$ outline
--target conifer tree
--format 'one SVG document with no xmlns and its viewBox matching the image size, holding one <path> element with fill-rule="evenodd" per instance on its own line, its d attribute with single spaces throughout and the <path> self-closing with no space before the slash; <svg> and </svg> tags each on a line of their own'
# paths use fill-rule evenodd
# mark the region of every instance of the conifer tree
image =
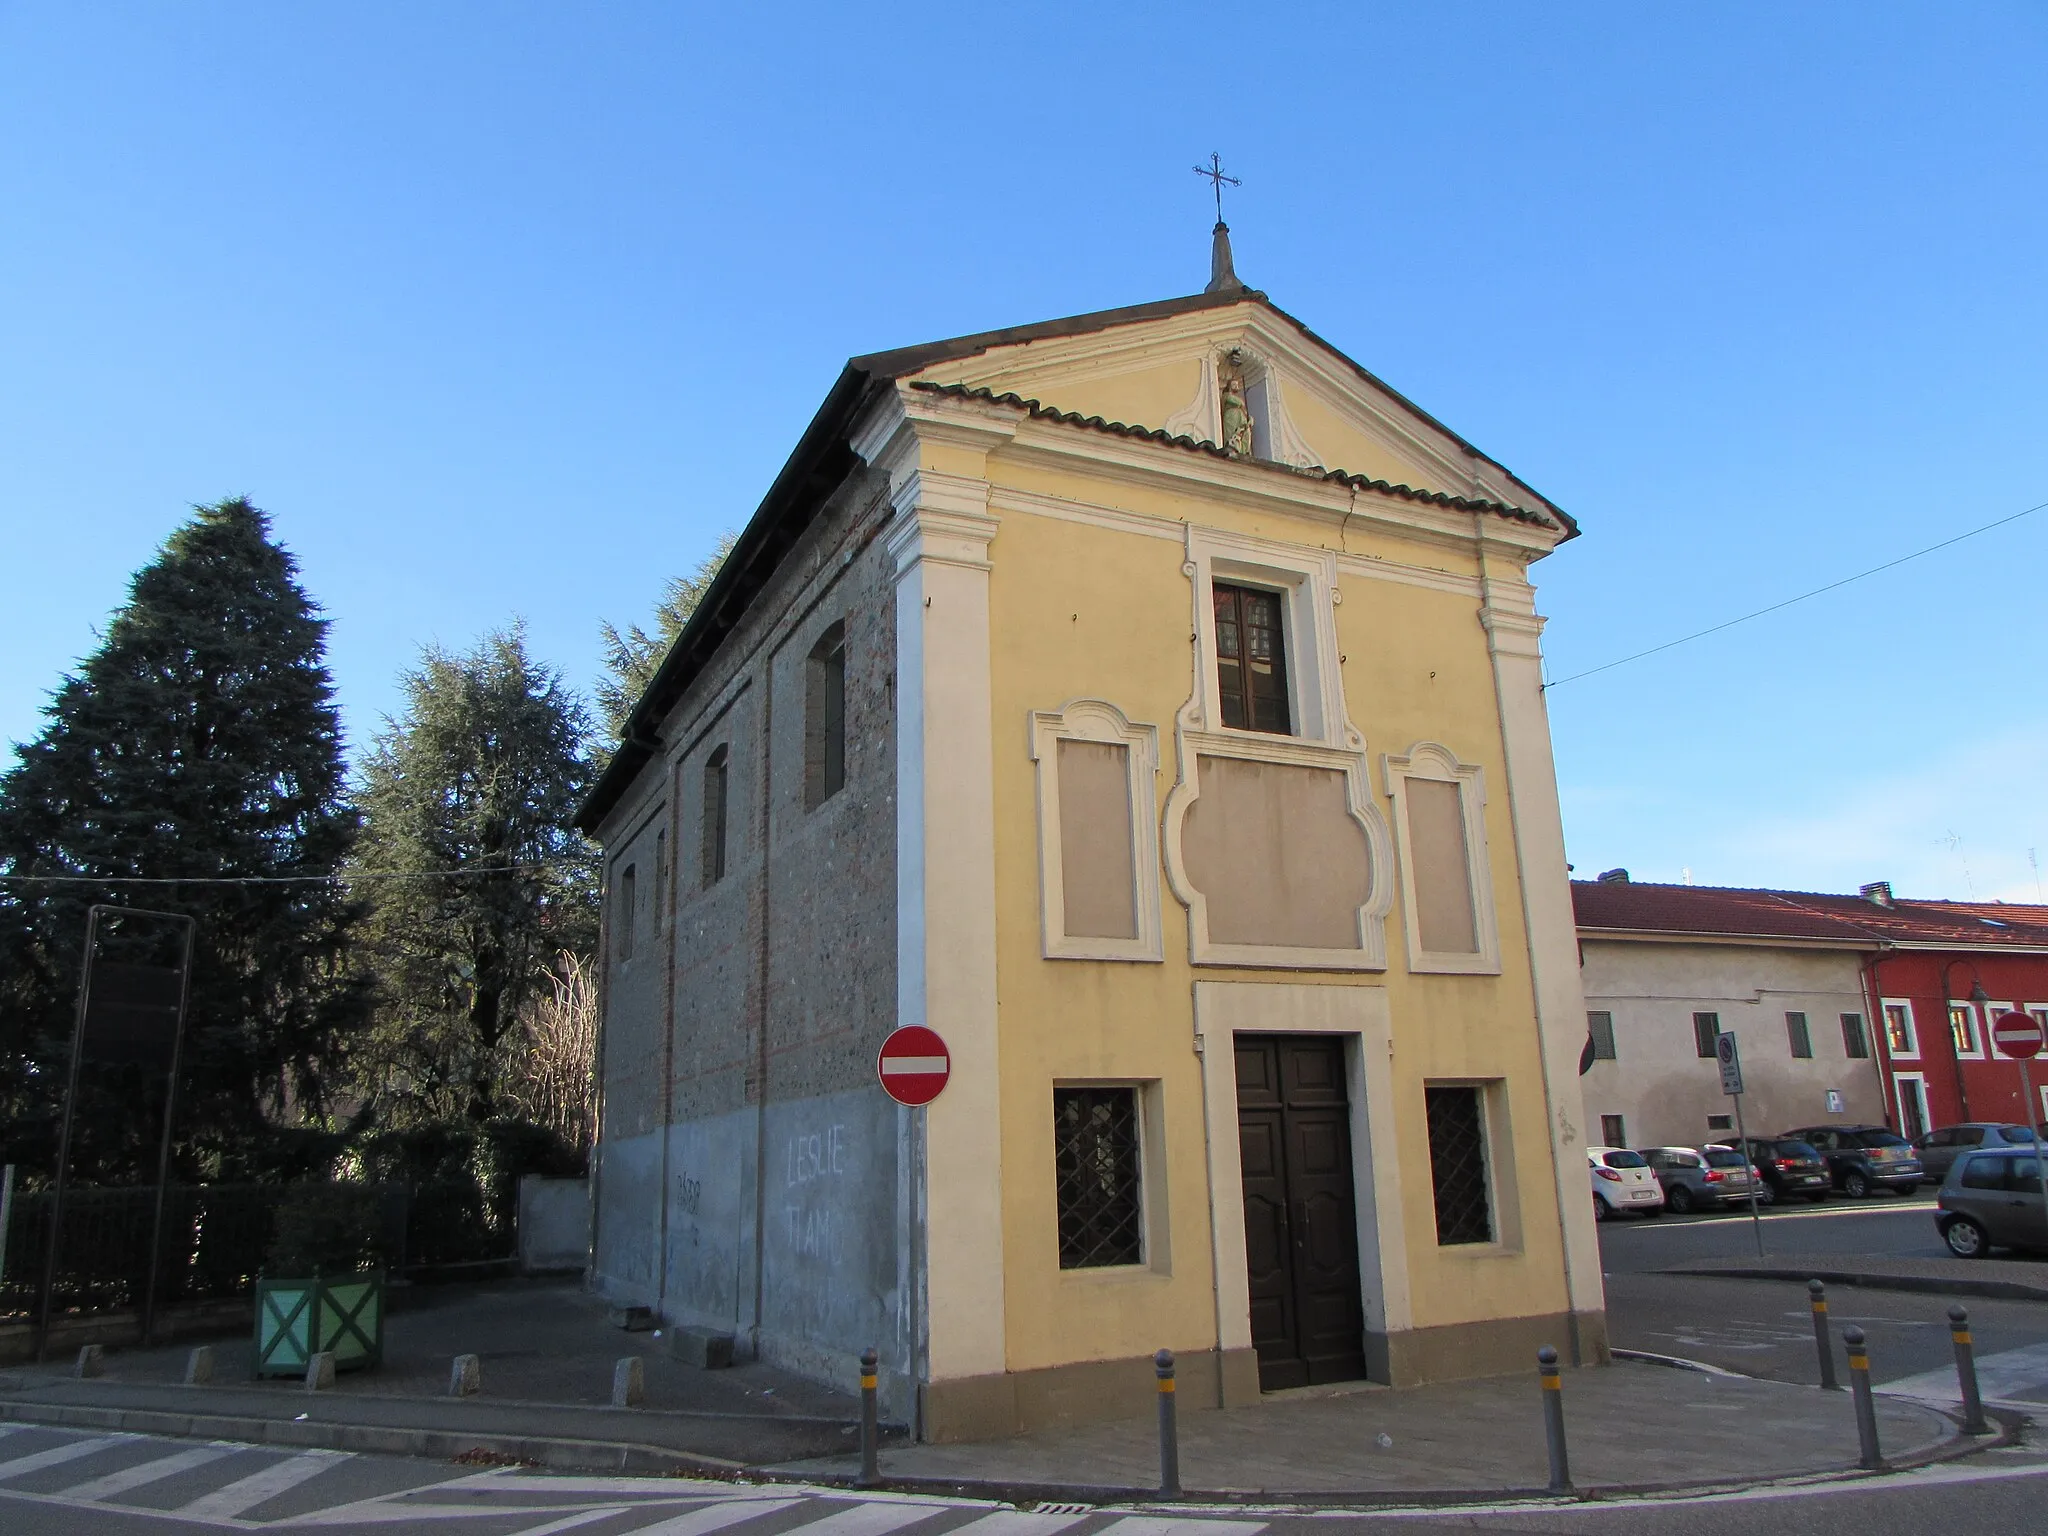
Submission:
<svg viewBox="0 0 2048 1536">
<path fill-rule="evenodd" d="M 234 1177 L 262 1167 L 278 1125 L 322 1118 L 337 1069 L 368 1015 L 365 988 L 350 975 L 348 944 L 361 912 L 337 883 L 290 878 L 334 875 L 351 849 L 358 823 L 346 800 L 341 733 L 323 653 L 327 626 L 300 586 L 294 558 L 271 538 L 267 516 L 241 497 L 198 509 L 133 581 L 99 648 L 53 691 L 44 729 L 0 780 L 0 874 L 162 880 L 170 884 L 0 882 L 0 1109 L 10 1156 L 48 1167 L 65 1076 L 88 905 L 96 902 L 190 913 L 198 923 L 178 1115 L 179 1172 Z M 132 1100 L 159 1087 L 87 1075 L 103 1096 L 80 1113 L 74 1152 L 81 1177 L 124 1178 L 153 1170 L 152 1107 Z"/>
<path fill-rule="evenodd" d="M 529 657 L 521 627 L 512 626 L 461 655 L 430 647 L 403 681 L 407 707 L 378 738 L 361 771 L 364 830 L 357 861 L 373 904 L 370 947 L 379 981 L 378 1017 L 362 1080 L 387 1120 L 489 1119 L 509 1108 L 506 1080 L 523 1067 L 523 1012 L 553 992 L 553 965 L 562 951 L 588 956 L 595 942 L 597 901 L 594 852 L 570 824 L 591 777 L 588 710 L 557 673 Z"/>
<path fill-rule="evenodd" d="M 607 620 L 599 625 L 606 674 L 597 681 L 596 697 L 604 729 L 604 743 L 607 750 L 622 736 L 627 718 L 677 637 L 696 609 L 733 548 L 737 535 L 722 534 L 711 554 L 690 575 L 671 577 L 655 607 L 653 633 L 631 623 L 623 631 Z"/>
</svg>

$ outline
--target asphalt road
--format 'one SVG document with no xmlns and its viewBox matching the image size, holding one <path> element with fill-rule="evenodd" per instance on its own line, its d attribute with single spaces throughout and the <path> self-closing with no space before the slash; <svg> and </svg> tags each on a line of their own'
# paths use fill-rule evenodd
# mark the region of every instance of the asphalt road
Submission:
<svg viewBox="0 0 2048 1536">
<path fill-rule="evenodd" d="M 1818 1382 L 1818 1363 L 1805 1287 L 1797 1282 L 1677 1276 L 1657 1273 L 1673 1264 L 1754 1255 L 1755 1237 L 1747 1214 L 1639 1219 L 1600 1227 L 1611 1343 L 1621 1347 L 1699 1360 L 1748 1375 L 1809 1384 Z M 1947 1257 L 1931 1222 L 1932 1200 L 1872 1199 L 1766 1210 L 1762 1222 L 1766 1253 Z M 1952 1377 L 1953 1359 L 1946 1314 L 1954 1299 L 1932 1294 L 1835 1286 L 1830 1293 L 1830 1313 L 1839 1347 L 1839 1330 L 1854 1323 L 1867 1333 L 1874 1380 L 1880 1387 L 1925 1377 L 1930 1391 Z M 2048 1406 L 2048 1303 L 1966 1298 L 1977 1353 L 1988 1372 L 1999 1370 L 1999 1386 L 1985 1395 Z M 1988 1275 L 2003 1261 L 1995 1257 L 1980 1266 Z"/>
<path fill-rule="evenodd" d="M 1885 1194 L 1862 1201 L 1836 1199 L 1820 1205 L 1803 1202 L 1762 1209 L 1760 1223 L 1766 1253 L 1884 1254 L 1896 1257 L 1950 1257 L 1933 1224 L 1934 1200 L 1929 1192 L 1906 1200 Z M 1600 1225 L 1603 1268 L 1608 1274 L 1649 1272 L 1704 1259 L 1753 1257 L 1757 1249 L 1747 1210 L 1738 1213 L 1622 1219 Z"/>
</svg>

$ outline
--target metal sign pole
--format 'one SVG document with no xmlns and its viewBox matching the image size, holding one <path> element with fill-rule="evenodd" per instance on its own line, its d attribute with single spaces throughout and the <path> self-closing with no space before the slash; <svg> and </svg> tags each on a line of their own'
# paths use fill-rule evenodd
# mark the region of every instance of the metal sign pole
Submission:
<svg viewBox="0 0 2048 1536">
<path fill-rule="evenodd" d="M 14 1164 L 7 1164 L 0 1172 L 0 1282 L 4 1282 L 6 1270 L 6 1254 L 8 1234 L 11 1222 L 16 1169 Z"/>
<path fill-rule="evenodd" d="M 1763 1258 L 1764 1252 L 1756 1187 L 1758 1172 L 1755 1162 L 1751 1159 L 1742 1104 L 1744 1085 L 1739 1058 L 1739 1048 L 1734 1035 L 1724 1032 L 1715 1037 L 1715 1053 L 1719 1067 L 1724 1094 L 1733 1099 L 1740 1149 L 1749 1171 L 1749 1201 L 1754 1241 L 1758 1256 Z"/>
<path fill-rule="evenodd" d="M 35 1358 L 39 1363 L 46 1359 L 54 1282 L 56 1271 L 76 1095 L 91 982 L 93 957 L 100 914 L 108 909 L 96 903 L 89 908 L 79 994 L 68 1069 L 57 1162 L 53 1184 L 49 1228 L 45 1244 L 44 1263 L 39 1297 Z"/>
<path fill-rule="evenodd" d="M 145 1348 L 151 1343 L 154 1327 L 173 1130 L 182 1048 L 182 1037 L 188 1004 L 196 922 L 190 915 L 177 914 L 185 928 L 180 969 L 180 993 L 165 1097 L 145 1293 L 141 1324 L 141 1342 Z"/>
<path fill-rule="evenodd" d="M 1749 1149 L 1742 1107 L 1742 1094 L 1733 1095 L 1739 1140 L 1745 1159 L 1750 1161 L 1750 1179 L 1749 1202 L 1754 1240 L 1758 1258 L 1764 1257 L 1764 1246 L 1762 1237 L 1756 1185 L 1758 1181 L 1758 1171 L 1754 1161 L 1749 1159 Z"/>
<path fill-rule="evenodd" d="M 2044 1146 L 2040 1132 L 2040 1123 L 2035 1117 L 2036 1106 L 2033 1097 L 2029 1057 L 2021 1056 L 2018 1060 L 2022 1081 L 2023 1099 L 2027 1112 L 2026 1122 L 2035 1135 L 2035 1159 L 2038 1180 L 2043 1202 L 2044 1221 L 2048 1221 L 2048 1146 Z"/>
</svg>

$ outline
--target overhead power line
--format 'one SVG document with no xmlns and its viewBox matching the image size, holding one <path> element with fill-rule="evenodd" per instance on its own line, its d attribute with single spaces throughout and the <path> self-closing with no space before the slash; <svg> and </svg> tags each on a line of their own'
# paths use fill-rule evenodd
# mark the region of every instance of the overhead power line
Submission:
<svg viewBox="0 0 2048 1536">
<path fill-rule="evenodd" d="M 291 876 L 107 877 L 83 875 L 0 875 L 0 884 L 49 884 L 110 886 L 170 886 L 176 885 L 235 886 L 312 884 L 350 884 L 366 882 L 478 877 L 490 875 L 567 868 L 572 866 L 542 862 L 525 862 L 458 869 L 394 872 L 360 872 Z"/>
<path fill-rule="evenodd" d="M 1545 683 L 1543 687 L 1547 690 L 1610 670 L 1773 613 L 1891 569 L 2014 522 L 2048 508 L 2048 500 L 2028 508 L 1865 570 L 1754 611 L 1581 672 Z"/>
</svg>

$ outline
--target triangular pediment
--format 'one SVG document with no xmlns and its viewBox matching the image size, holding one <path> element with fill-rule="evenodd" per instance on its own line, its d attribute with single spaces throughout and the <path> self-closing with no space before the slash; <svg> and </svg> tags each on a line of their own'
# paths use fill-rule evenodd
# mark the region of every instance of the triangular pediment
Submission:
<svg viewBox="0 0 2048 1536">
<path fill-rule="evenodd" d="M 1298 467 L 1340 471 L 1415 488 L 1557 513 L 1543 497 L 1259 295 L 1246 289 L 1241 298 L 1189 301 L 1103 315 L 1103 324 L 1088 327 L 1089 316 L 895 354 L 908 365 L 899 378 L 1020 396 L 1051 408 L 1250 451 L 1255 457 Z"/>
</svg>

